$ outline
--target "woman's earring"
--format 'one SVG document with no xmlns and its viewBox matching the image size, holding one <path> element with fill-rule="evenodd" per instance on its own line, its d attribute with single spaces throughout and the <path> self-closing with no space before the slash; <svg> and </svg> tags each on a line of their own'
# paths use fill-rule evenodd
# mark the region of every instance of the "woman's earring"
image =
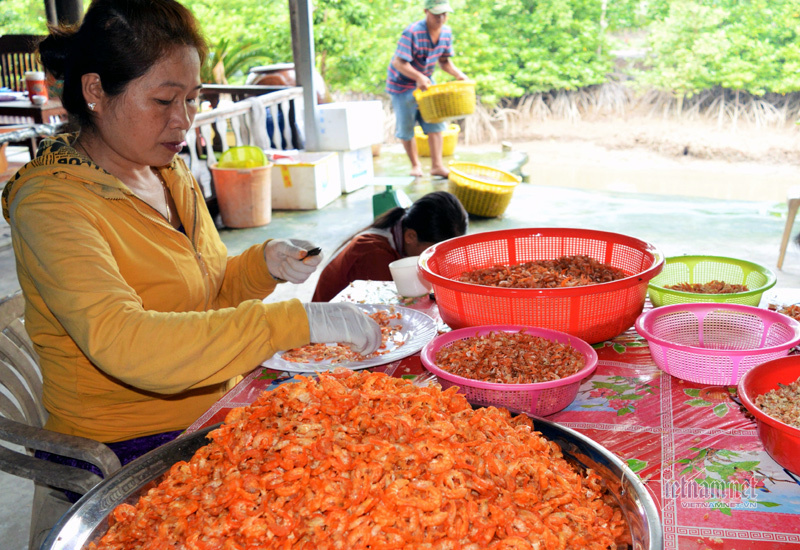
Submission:
<svg viewBox="0 0 800 550">
<path fill-rule="evenodd" d="M 87 104 L 90 110 L 94 111 L 96 104 L 97 103 L 92 102 Z"/>
</svg>

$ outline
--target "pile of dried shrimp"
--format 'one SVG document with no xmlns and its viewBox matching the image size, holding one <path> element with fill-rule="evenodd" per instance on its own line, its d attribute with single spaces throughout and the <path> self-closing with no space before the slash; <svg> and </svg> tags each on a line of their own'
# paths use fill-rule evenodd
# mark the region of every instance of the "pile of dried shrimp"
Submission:
<svg viewBox="0 0 800 550">
<path fill-rule="evenodd" d="M 707 294 L 721 294 L 745 292 L 749 290 L 746 285 L 738 284 L 732 284 L 716 280 L 705 283 L 680 283 L 672 285 L 664 285 L 665 289 L 675 290 L 685 292 Z"/>
<path fill-rule="evenodd" d="M 509 266 L 501 265 L 465 272 L 460 277 L 458 281 L 487 286 L 514 288 L 552 288 L 582 286 L 603 283 L 625 278 L 627 274 L 622 270 L 585 255 L 562 256 L 554 260 L 538 260 Z"/>
<path fill-rule="evenodd" d="M 777 310 L 778 312 L 788 316 L 800 322 L 800 305 L 794 304 L 792 305 L 785 306 Z"/>
<path fill-rule="evenodd" d="M 373 357 L 379 356 L 389 352 L 388 343 L 393 343 L 395 348 L 402 346 L 405 342 L 395 337 L 400 333 L 401 325 L 391 324 L 391 320 L 397 320 L 402 318 L 401 314 L 392 307 L 388 310 L 381 310 L 368 315 L 380 325 L 382 337 L 382 343 L 377 351 L 369 355 L 363 355 L 354 351 L 347 345 L 340 343 L 335 344 L 317 343 L 310 344 L 289 350 L 280 355 L 283 360 L 294 363 L 306 363 L 328 361 L 332 364 L 347 362 L 356 362 Z"/>
<path fill-rule="evenodd" d="M 527 384 L 557 380 L 576 373 L 585 367 L 585 358 L 581 353 L 569 344 L 564 344 L 522 332 L 513 332 L 493 331 L 488 334 L 456 340 L 449 345 L 438 350 L 435 358 L 436 366 L 452 374 L 478 381 L 511 384 Z"/>
<path fill-rule="evenodd" d="M 784 423 L 796 428 L 800 428 L 800 378 L 790 384 L 785 384 L 779 383 L 778 388 L 761 395 L 756 396 L 755 403 L 764 413 Z"/>
<path fill-rule="evenodd" d="M 109 517 L 109 530 L 96 545 L 97 549 L 217 548 L 222 549 L 482 549 L 607 549 L 631 542 L 625 520 L 595 472 L 580 472 L 565 461 L 558 446 L 534 431 L 531 420 L 523 415 L 512 417 L 505 409 L 487 408 L 474 410 L 454 388 L 416 387 L 411 382 L 381 374 L 337 369 L 316 379 L 304 377 L 262 395 L 253 405 L 230 412 L 224 425 L 210 434 L 213 442 L 197 451 L 191 461 L 175 463 L 164 480 L 133 504 L 118 505 Z"/>
</svg>

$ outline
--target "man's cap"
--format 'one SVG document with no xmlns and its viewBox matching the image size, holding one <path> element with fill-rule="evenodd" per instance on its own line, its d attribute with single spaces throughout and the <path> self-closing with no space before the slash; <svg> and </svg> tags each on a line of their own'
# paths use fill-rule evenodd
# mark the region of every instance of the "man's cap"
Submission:
<svg viewBox="0 0 800 550">
<path fill-rule="evenodd" d="M 447 12 L 454 12 L 453 8 L 449 5 L 449 0 L 425 0 L 424 5 L 424 9 L 429 11 L 433 14 L 438 15 Z"/>
</svg>

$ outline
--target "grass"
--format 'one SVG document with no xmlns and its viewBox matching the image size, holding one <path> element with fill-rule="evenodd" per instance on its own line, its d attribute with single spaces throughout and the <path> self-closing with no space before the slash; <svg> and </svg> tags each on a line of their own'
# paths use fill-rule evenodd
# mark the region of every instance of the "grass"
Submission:
<svg viewBox="0 0 800 550">
<path fill-rule="evenodd" d="M 648 118 L 711 123 L 722 129 L 733 129 L 751 126 L 758 128 L 785 128 L 794 124 L 800 117 L 800 93 L 754 96 L 743 92 L 718 89 L 707 90 L 689 97 L 652 89 L 637 93 L 633 88 L 617 81 L 575 91 L 557 91 L 533 94 L 518 98 L 503 100 L 493 107 L 478 103 L 474 114 L 459 121 L 462 129 L 461 138 L 465 144 L 477 144 L 526 137 L 535 122 L 551 120 L 574 122 L 611 116 L 615 117 L 642 116 Z M 348 96 L 336 97 L 336 101 L 360 99 L 381 99 L 386 117 L 384 130 L 388 140 L 393 140 L 395 125 L 390 101 L 385 97 Z"/>
</svg>

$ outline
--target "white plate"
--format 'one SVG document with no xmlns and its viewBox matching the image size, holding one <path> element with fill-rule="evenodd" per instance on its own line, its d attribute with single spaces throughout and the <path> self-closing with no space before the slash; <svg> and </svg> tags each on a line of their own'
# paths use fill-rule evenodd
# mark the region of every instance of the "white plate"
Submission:
<svg viewBox="0 0 800 550">
<path fill-rule="evenodd" d="M 356 370 L 383 365 L 409 356 L 420 351 L 437 333 L 434 320 L 426 314 L 416 310 L 399 306 L 391 306 L 383 304 L 355 304 L 368 314 L 394 307 L 395 311 L 401 314 L 401 319 L 394 319 L 390 321 L 391 325 L 400 327 L 400 331 L 388 345 L 388 352 L 362 361 L 334 363 L 328 360 L 318 362 L 300 363 L 287 361 L 282 358 L 282 352 L 278 352 L 262 365 L 275 370 L 298 373 L 316 372 L 329 370 L 340 367 Z M 396 345 L 399 340 L 404 345 Z"/>
</svg>

